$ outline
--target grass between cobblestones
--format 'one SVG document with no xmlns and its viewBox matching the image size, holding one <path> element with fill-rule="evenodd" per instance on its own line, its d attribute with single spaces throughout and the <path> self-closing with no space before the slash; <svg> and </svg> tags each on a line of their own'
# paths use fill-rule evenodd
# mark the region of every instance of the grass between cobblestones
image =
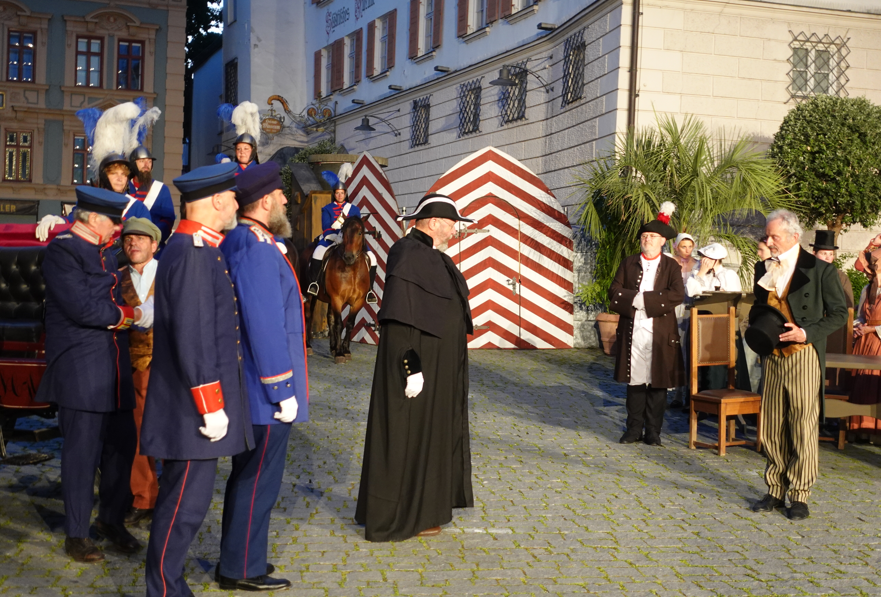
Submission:
<svg viewBox="0 0 881 597">
<path fill-rule="evenodd" d="M 470 417 L 475 508 L 454 513 L 454 521 L 437 537 L 382 544 L 369 543 L 353 521 L 376 348 L 355 344 L 349 365 L 333 365 L 324 343 L 310 360 L 311 422 L 293 427 L 287 459 L 287 470 L 272 521 L 269 553 L 278 575 L 292 580 L 294 588 L 276 595 L 315 597 L 450 595 L 758 596 L 881 595 L 878 572 L 881 560 L 880 451 L 874 445 L 821 446 L 820 477 L 811 500 L 812 518 L 793 524 L 781 512 L 754 515 L 748 505 L 764 493 L 762 456 L 746 448 L 732 448 L 725 459 L 708 450 L 688 451 L 685 414 L 667 412 L 662 447 L 617 444 L 625 416 L 623 387 L 612 380 L 612 360 L 595 350 L 529 351 L 471 351 Z M 10 443 L 10 453 L 38 450 L 55 454 L 54 460 L 31 466 L 0 466 L 0 595 L 144 595 L 144 554 L 126 558 L 109 550 L 104 564 L 89 566 L 71 562 L 63 553 L 63 509 L 60 491 L 60 439 L 33 445 Z M 191 549 L 186 569 L 189 584 L 197 595 L 227 595 L 211 580 L 219 552 L 222 497 L 231 462 L 222 459 L 212 506 Z M 717 425 L 711 419 L 701 423 L 700 434 L 714 439 Z M 135 535 L 146 542 L 148 529 L 135 529 Z M 43 420 L 23 420 L 20 425 L 46 425 Z"/>
</svg>

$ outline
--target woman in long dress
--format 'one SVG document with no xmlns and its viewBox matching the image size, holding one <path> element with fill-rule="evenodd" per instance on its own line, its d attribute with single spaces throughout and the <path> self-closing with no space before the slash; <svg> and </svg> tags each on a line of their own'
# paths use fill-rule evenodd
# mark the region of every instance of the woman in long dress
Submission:
<svg viewBox="0 0 881 597">
<path fill-rule="evenodd" d="M 872 282 L 863 289 L 858 308 L 858 315 L 854 323 L 854 335 L 856 339 L 852 354 L 874 356 L 881 355 L 881 294 L 879 294 L 879 278 L 878 274 L 881 270 L 881 248 L 872 252 L 867 259 L 868 269 L 873 273 Z M 881 371 L 865 370 L 857 370 L 854 374 L 850 401 L 857 404 L 875 404 L 881 402 Z M 849 422 L 849 429 L 854 432 L 875 434 L 881 431 L 881 420 L 864 416 L 851 416 Z"/>
<path fill-rule="evenodd" d="M 695 242 L 692 236 L 683 232 L 677 236 L 673 246 L 674 252 L 673 256 L 680 265 L 683 280 L 683 284 L 700 266 L 700 261 L 693 256 Z M 688 364 L 688 333 L 690 317 L 689 309 L 694 303 L 690 297 L 686 297 L 683 303 L 676 307 L 675 313 L 680 336 L 680 344 L 683 356 L 684 362 Z M 688 381 L 689 369 L 686 364 L 686 385 L 674 389 L 674 397 L 670 405 L 671 408 L 682 408 L 683 412 L 688 412 L 689 394 L 687 385 Z"/>
</svg>

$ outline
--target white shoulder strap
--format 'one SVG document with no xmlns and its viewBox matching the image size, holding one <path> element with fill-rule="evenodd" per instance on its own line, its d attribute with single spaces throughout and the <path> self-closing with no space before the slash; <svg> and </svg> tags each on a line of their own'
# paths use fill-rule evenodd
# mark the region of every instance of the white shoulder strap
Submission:
<svg viewBox="0 0 881 597">
<path fill-rule="evenodd" d="M 126 195 L 129 199 L 128 203 L 124 211 L 123 210 L 123 215 L 127 214 L 132 205 L 138 201 L 138 199 L 127 194 Z"/>
<path fill-rule="evenodd" d="M 346 202 L 343 208 L 342 212 L 344 216 L 348 217 L 348 215 L 351 209 L 352 205 L 352 203 L 348 202 Z"/>
<path fill-rule="evenodd" d="M 144 200 L 144 204 L 148 211 L 151 210 L 157 198 L 159 193 L 164 185 L 162 182 L 154 180 L 149 191 Z"/>
</svg>

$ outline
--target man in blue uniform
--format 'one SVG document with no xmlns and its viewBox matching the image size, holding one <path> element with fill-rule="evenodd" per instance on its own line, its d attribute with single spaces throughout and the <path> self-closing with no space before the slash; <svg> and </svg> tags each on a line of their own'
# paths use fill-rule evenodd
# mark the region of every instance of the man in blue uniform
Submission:
<svg viewBox="0 0 881 597">
<path fill-rule="evenodd" d="M 131 499 L 129 480 L 135 449 L 134 398 L 127 329 L 135 322 L 147 325 L 152 316 L 152 301 L 137 308 L 126 306 L 121 297 L 117 262 L 111 251 L 106 250 L 112 236 L 118 231 L 126 202 L 123 196 L 107 190 L 81 186 L 76 188 L 77 202 L 74 223 L 70 231 L 56 237 L 47 247 L 42 268 L 46 283 L 46 351 L 47 367 L 36 396 L 36 401 L 57 403 L 59 426 L 64 439 L 61 463 L 62 495 L 65 507 L 65 552 L 78 562 L 97 562 L 105 558 L 89 536 L 96 470 L 100 465 L 99 510 L 95 525 L 99 537 L 106 538 L 120 551 L 128 554 L 137 552 L 142 546 L 122 525 Z"/>
<path fill-rule="evenodd" d="M 235 160 L 238 165 L 237 175 L 249 168 L 259 164 L 259 159 L 257 153 L 257 141 L 251 134 L 243 133 L 236 138 L 234 142 L 235 156 Z"/>
<path fill-rule="evenodd" d="M 348 200 L 347 189 L 344 183 L 340 181 L 333 185 L 333 201 L 322 208 L 322 234 L 318 237 L 316 246 L 310 262 L 310 284 L 306 292 L 317 297 L 319 290 L 318 282 L 324 257 L 328 248 L 342 241 L 340 231 L 346 219 L 352 217 L 361 217 L 360 209 Z M 367 251 L 370 261 L 370 286 L 366 298 L 367 304 L 376 304 L 378 300 L 373 290 L 376 275 L 377 263 L 375 254 L 370 250 L 368 245 Z"/>
<path fill-rule="evenodd" d="M 156 273 L 154 298 L 156 306 L 153 359 L 140 440 L 141 454 L 164 460 L 147 553 L 146 572 L 147 596 L 173 597 L 193 595 L 182 576 L 187 551 L 208 510 L 212 497 L 218 457 L 235 455 L 255 446 L 239 354 L 238 309 L 226 262 L 218 246 L 224 238 L 220 231 L 236 225 L 235 163 L 204 166 L 173 180 L 186 204 L 187 219 L 183 219 L 167 244 Z"/>
<path fill-rule="evenodd" d="M 289 580 L 268 577 L 267 556 L 270 515 L 282 482 L 291 423 L 308 421 L 308 384 L 305 351 L 305 329 L 300 289 L 295 274 L 276 238 L 290 237 L 291 229 L 284 207 L 287 201 L 282 191 L 282 181 L 277 162 L 256 165 L 238 175 L 236 183 L 241 216 L 237 227 L 229 233 L 221 248 L 228 262 L 240 308 L 242 332 L 242 355 L 256 449 L 234 455 L 224 503 L 220 562 L 214 574 L 222 590 L 281 590 L 291 586 Z"/>
<path fill-rule="evenodd" d="M 132 170 L 134 174 L 129 184 L 128 194 L 143 204 L 149 212 L 151 221 L 160 229 L 161 235 L 160 247 L 162 247 L 169 237 L 176 218 L 173 202 L 169 189 L 163 182 L 153 179 L 152 172 L 155 159 L 146 147 L 140 146 L 131 152 L 129 159 Z"/>
</svg>

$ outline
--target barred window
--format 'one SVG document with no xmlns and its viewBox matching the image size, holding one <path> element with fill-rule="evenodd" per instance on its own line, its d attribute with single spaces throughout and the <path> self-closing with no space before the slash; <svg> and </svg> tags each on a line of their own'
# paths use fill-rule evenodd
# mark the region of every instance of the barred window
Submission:
<svg viewBox="0 0 881 597">
<path fill-rule="evenodd" d="M 33 140 L 33 131 L 5 131 L 4 158 L 4 173 L 3 180 L 8 181 L 31 181 L 31 163 Z"/>
<path fill-rule="evenodd" d="M 411 148 L 427 144 L 429 135 L 428 132 L 430 117 L 430 95 L 413 101 L 411 116 L 411 140 L 410 144 Z"/>
<path fill-rule="evenodd" d="M 224 86 L 224 96 L 225 102 L 235 105 L 238 105 L 237 96 L 238 87 L 237 70 L 237 59 L 234 59 L 226 63 L 225 67 Z"/>
<path fill-rule="evenodd" d="M 502 124 L 505 124 L 526 119 L 526 109 L 527 73 L 524 62 L 509 66 L 509 76 L 517 84 L 514 86 L 502 87 L 500 93 L 499 100 L 500 112 Z"/>
<path fill-rule="evenodd" d="M 86 182 L 88 151 L 89 150 L 85 136 L 78 135 L 74 136 L 73 153 L 73 160 L 72 183 L 78 185 L 87 183 Z"/>
<path fill-rule="evenodd" d="M 479 132 L 481 96 L 481 87 L 482 77 L 459 86 L 459 118 L 458 137 L 477 132 Z"/>
<path fill-rule="evenodd" d="M 565 40 L 564 45 L 563 78 L 562 107 L 564 107 L 582 98 L 584 94 L 586 42 L 584 40 L 584 30 L 582 29 Z"/>
<path fill-rule="evenodd" d="M 792 38 L 790 45 L 792 52 L 789 61 L 791 68 L 788 74 L 790 79 L 789 91 L 791 99 L 801 100 L 818 95 L 831 95 L 844 97 L 848 95 L 845 85 L 850 80 L 845 73 L 849 66 L 846 57 L 850 52 L 847 46 L 847 41 L 839 36 L 834 39 L 827 34 L 821 37 L 814 33 L 809 36 L 803 32 L 796 35 L 790 31 Z"/>
</svg>

